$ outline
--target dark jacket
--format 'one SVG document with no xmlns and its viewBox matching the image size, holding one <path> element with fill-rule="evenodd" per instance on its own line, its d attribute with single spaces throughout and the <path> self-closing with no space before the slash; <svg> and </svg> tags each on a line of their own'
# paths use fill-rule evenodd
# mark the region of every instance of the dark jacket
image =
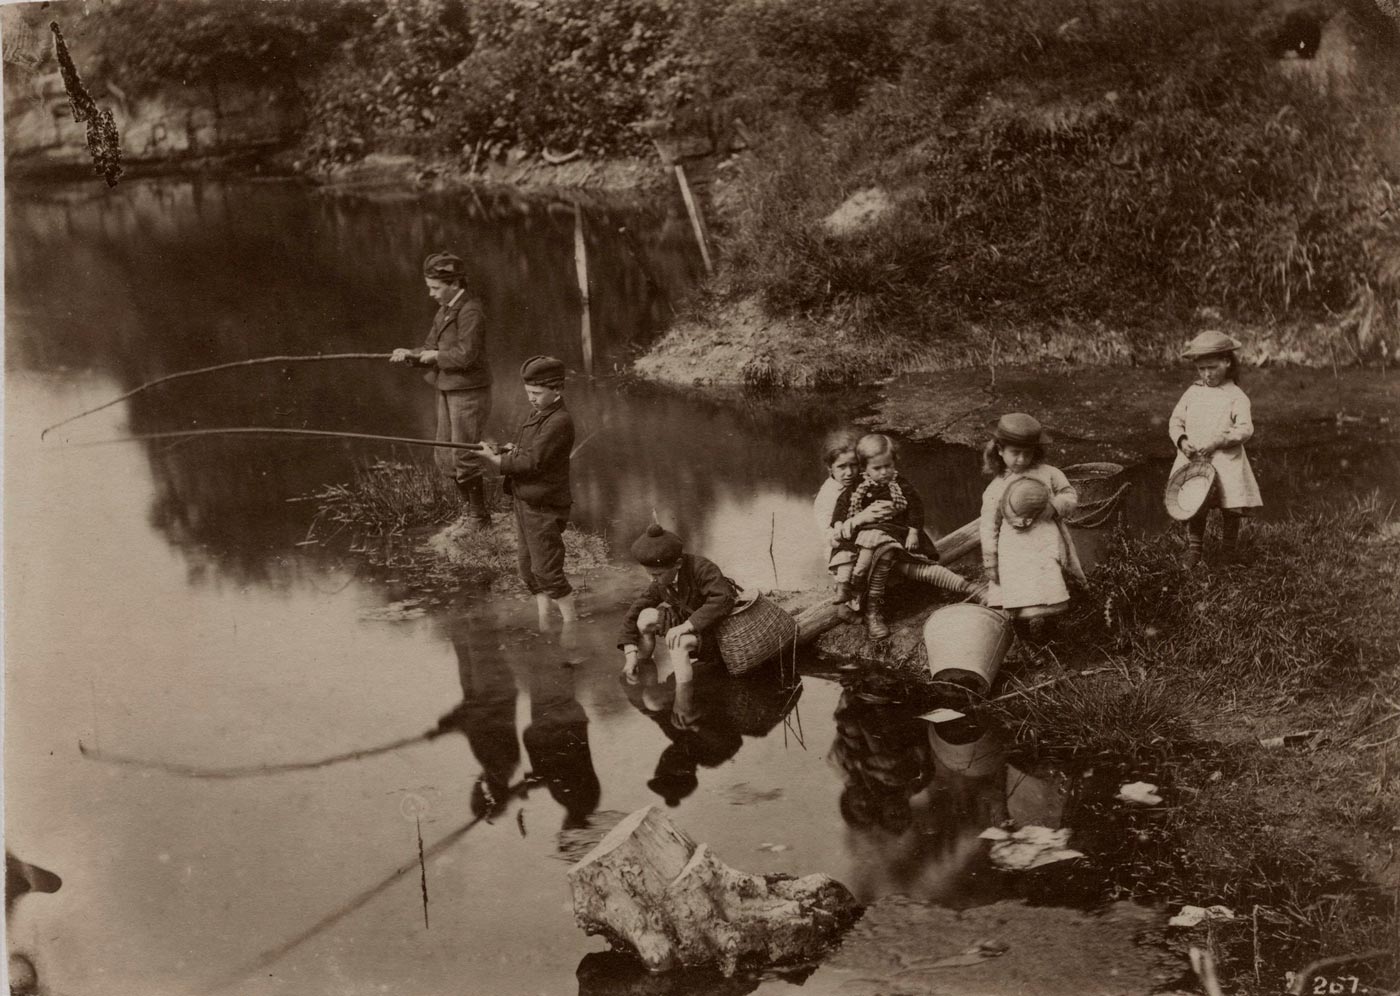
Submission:
<svg viewBox="0 0 1400 996">
<path fill-rule="evenodd" d="M 503 476 L 505 493 L 531 505 L 565 509 L 571 505 L 570 458 L 575 438 L 574 423 L 561 398 L 557 403 L 542 411 L 533 411 L 521 426 L 515 440 L 515 448 L 501 457 L 500 472 Z"/>
<path fill-rule="evenodd" d="M 431 367 L 424 378 L 439 390 L 463 390 L 489 387 L 492 380 L 484 349 L 484 315 L 481 302 L 464 291 L 454 302 L 439 307 L 422 349 L 439 351 L 435 363 L 421 364 Z"/>
<path fill-rule="evenodd" d="M 727 616 L 734 606 L 736 598 L 734 587 L 715 564 L 703 556 L 682 553 L 680 566 L 674 585 L 664 585 L 654 580 L 640 597 L 630 606 L 624 621 L 619 647 L 638 644 L 641 639 L 636 620 L 644 609 L 657 607 L 665 602 L 673 608 L 680 622 L 689 621 L 700 636 Z"/>
<path fill-rule="evenodd" d="M 903 545 L 908 529 L 913 528 L 919 532 L 919 539 L 912 552 L 923 554 L 936 561 L 938 557 L 933 541 L 925 533 L 925 508 L 919 493 L 908 479 L 899 473 L 894 482 L 902 495 L 905 507 L 894 512 L 889 519 L 861 527 L 859 531 L 872 530 L 884 533 Z M 890 500 L 891 496 L 888 489 L 866 488 L 859 508 L 853 507 L 860 482 L 842 491 L 838 497 L 833 512 L 832 526 L 838 526 L 877 500 Z"/>
</svg>

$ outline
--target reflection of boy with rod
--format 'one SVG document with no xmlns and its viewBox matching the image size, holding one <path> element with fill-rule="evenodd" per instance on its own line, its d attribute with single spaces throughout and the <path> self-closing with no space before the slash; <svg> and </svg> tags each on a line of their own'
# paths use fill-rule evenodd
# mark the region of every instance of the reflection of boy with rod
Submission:
<svg viewBox="0 0 1400 996">
<path fill-rule="evenodd" d="M 439 721 L 438 730 L 456 729 L 463 733 L 483 770 L 472 791 L 472 811 L 475 816 L 496 816 L 506 805 L 510 780 L 520 760 L 515 721 L 517 695 L 522 683 L 528 688 L 531 705 L 531 722 L 522 735 L 532 770 L 525 780 L 529 784 L 544 784 L 552 796 L 565 810 L 564 829 L 582 826 L 598 804 L 601 789 L 592 763 L 587 732 L 588 717 L 574 697 L 573 672 L 553 664 L 538 663 L 526 675 L 512 669 L 496 653 L 472 654 L 467 620 L 454 623 L 453 642 L 457 657 L 464 702 Z"/>
</svg>

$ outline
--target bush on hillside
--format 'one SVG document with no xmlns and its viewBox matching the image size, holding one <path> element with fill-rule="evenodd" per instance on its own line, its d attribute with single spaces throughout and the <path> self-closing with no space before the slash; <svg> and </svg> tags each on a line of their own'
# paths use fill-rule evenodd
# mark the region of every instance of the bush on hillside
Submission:
<svg viewBox="0 0 1400 996">
<path fill-rule="evenodd" d="M 1395 199 L 1364 136 L 1367 101 L 1326 94 L 1276 73 L 1251 30 L 1257 13 L 1249 5 L 1201 0 L 1154 0 L 1137 4 L 1064 0 L 953 0 L 937 5 L 911 4 L 904 22 L 904 74 L 899 87 L 877 88 L 855 111 L 820 130 L 790 127 L 758 151 L 746 169 L 729 249 L 737 294 L 757 294 L 777 313 L 832 313 L 846 326 L 882 328 L 932 340 L 971 325 L 1096 320 L 1134 327 L 1187 320 L 1200 304 L 1225 305 L 1233 318 L 1263 322 L 1314 317 L 1345 310 L 1359 295 L 1382 285 L 1376 259 L 1365 246 L 1384 238 L 1384 220 Z M 871 184 L 892 190 L 902 209 L 863 236 L 840 238 L 826 233 L 821 220 L 855 190 Z"/>
</svg>

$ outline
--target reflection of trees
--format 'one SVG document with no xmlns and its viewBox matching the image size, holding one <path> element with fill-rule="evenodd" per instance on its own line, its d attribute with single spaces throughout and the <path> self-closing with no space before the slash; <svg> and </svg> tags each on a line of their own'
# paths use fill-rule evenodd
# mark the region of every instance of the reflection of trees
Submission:
<svg viewBox="0 0 1400 996">
<path fill-rule="evenodd" d="M 578 296 L 572 258 L 573 209 L 496 192 L 390 197 L 311 195 L 294 185 L 177 180 L 128 184 L 96 197 L 89 186 L 12 188 L 6 218 L 7 354 L 12 364 L 45 369 L 79 365 L 109 369 L 121 391 L 164 373 L 257 355 L 379 350 L 418 342 L 434 308 L 422 291 L 419 267 L 425 250 L 445 245 L 460 250 L 487 305 L 491 354 L 497 375 L 491 432 L 506 439 L 525 411 L 515 371 L 525 356 L 553 350 L 577 365 Z M 686 534 L 703 536 L 718 504 L 747 509 L 758 492 L 786 492 L 806 499 L 820 484 L 819 440 L 837 417 L 835 403 L 818 416 L 736 407 L 580 377 L 567 390 L 583 439 L 595 432 L 575 462 L 575 519 L 624 547 L 658 510 Z M 266 577 L 276 557 L 303 534 L 309 508 L 285 500 L 349 478 L 353 461 L 385 453 L 374 444 L 200 440 L 146 447 L 158 493 L 151 519 L 193 559 L 210 560 L 240 581 Z M 432 394 L 415 373 L 368 361 L 239 370 L 161 387 L 127 402 L 133 432 L 225 425 L 305 426 L 422 436 L 433 430 Z M 600 356 L 619 357 L 660 324 L 662 307 L 616 229 L 625 223 L 641 244 L 651 274 L 673 295 L 693 278 L 693 260 L 683 217 L 588 206 L 594 328 Z M 975 511 L 981 484 L 969 455 L 943 447 L 905 460 L 936 516 L 955 525 Z M 81 421 L 64 432 L 80 439 Z"/>
</svg>

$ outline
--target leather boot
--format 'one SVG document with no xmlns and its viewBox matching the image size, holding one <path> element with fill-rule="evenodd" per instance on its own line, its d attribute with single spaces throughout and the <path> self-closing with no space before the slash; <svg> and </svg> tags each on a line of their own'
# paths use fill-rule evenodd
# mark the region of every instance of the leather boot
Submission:
<svg viewBox="0 0 1400 996">
<path fill-rule="evenodd" d="M 865 611 L 865 618 L 868 636 L 872 639 L 879 640 L 889 637 L 890 632 L 883 615 L 883 606 L 878 604 L 867 604 Z"/>
<path fill-rule="evenodd" d="M 479 477 L 467 482 L 459 482 L 458 487 L 465 506 L 465 514 L 478 529 L 489 529 L 491 522 L 490 511 L 485 498 L 485 483 L 483 477 Z"/>
</svg>

